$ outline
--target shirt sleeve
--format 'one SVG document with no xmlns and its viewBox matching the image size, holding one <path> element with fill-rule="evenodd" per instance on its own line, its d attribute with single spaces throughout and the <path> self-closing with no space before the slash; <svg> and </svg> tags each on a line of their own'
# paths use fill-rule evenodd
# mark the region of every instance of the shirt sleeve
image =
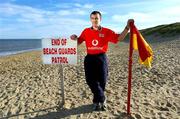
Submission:
<svg viewBox="0 0 180 119">
<path fill-rule="evenodd" d="M 114 43 L 115 45 L 118 41 L 119 34 L 118 34 L 113 31 L 109 29 L 108 28 L 108 33 L 106 34 L 108 34 L 107 38 L 108 36 L 108 41 Z"/>
<path fill-rule="evenodd" d="M 85 30 L 83 30 L 83 31 L 79 37 L 78 38 L 78 44 L 81 44 L 84 40 L 85 42 Z"/>
</svg>

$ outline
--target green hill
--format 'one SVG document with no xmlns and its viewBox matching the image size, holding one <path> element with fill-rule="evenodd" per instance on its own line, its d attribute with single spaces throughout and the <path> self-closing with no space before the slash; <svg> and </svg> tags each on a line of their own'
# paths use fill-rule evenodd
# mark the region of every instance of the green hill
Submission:
<svg viewBox="0 0 180 119">
<path fill-rule="evenodd" d="M 180 22 L 177 22 L 177 23 L 162 25 L 157 26 L 150 28 L 140 30 L 141 33 L 145 39 L 149 42 L 159 42 L 172 40 L 176 40 L 176 39 L 180 38 Z M 125 41 L 129 41 L 128 38 L 129 40 L 129 36 L 128 34 Z"/>
</svg>

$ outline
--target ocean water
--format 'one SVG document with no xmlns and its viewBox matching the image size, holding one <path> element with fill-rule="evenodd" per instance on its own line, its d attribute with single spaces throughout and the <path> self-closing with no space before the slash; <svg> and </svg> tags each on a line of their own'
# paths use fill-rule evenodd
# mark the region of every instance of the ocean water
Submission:
<svg viewBox="0 0 180 119">
<path fill-rule="evenodd" d="M 36 50 L 40 50 L 42 46 L 41 45 L 41 39 L 0 39 L 0 56 L 3 56 L 15 54 L 24 52 Z"/>
</svg>

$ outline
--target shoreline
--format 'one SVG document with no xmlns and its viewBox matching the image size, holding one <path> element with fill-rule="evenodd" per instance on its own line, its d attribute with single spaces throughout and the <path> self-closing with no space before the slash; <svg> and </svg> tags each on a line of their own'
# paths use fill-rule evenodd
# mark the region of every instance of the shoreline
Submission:
<svg viewBox="0 0 180 119">
<path fill-rule="evenodd" d="M 0 57 L 9 56 L 23 53 L 35 51 L 41 51 L 42 48 L 36 48 L 34 49 L 30 49 L 18 51 L 10 51 L 4 52 L 0 52 Z"/>
</svg>

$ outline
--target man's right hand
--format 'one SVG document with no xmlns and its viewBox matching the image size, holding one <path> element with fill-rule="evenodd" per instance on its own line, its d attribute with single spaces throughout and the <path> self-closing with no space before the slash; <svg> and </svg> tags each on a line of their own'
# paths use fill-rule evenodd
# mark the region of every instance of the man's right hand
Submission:
<svg viewBox="0 0 180 119">
<path fill-rule="evenodd" d="M 77 40 L 78 36 L 77 38 L 77 35 L 74 34 L 69 37 L 73 40 Z"/>
</svg>

